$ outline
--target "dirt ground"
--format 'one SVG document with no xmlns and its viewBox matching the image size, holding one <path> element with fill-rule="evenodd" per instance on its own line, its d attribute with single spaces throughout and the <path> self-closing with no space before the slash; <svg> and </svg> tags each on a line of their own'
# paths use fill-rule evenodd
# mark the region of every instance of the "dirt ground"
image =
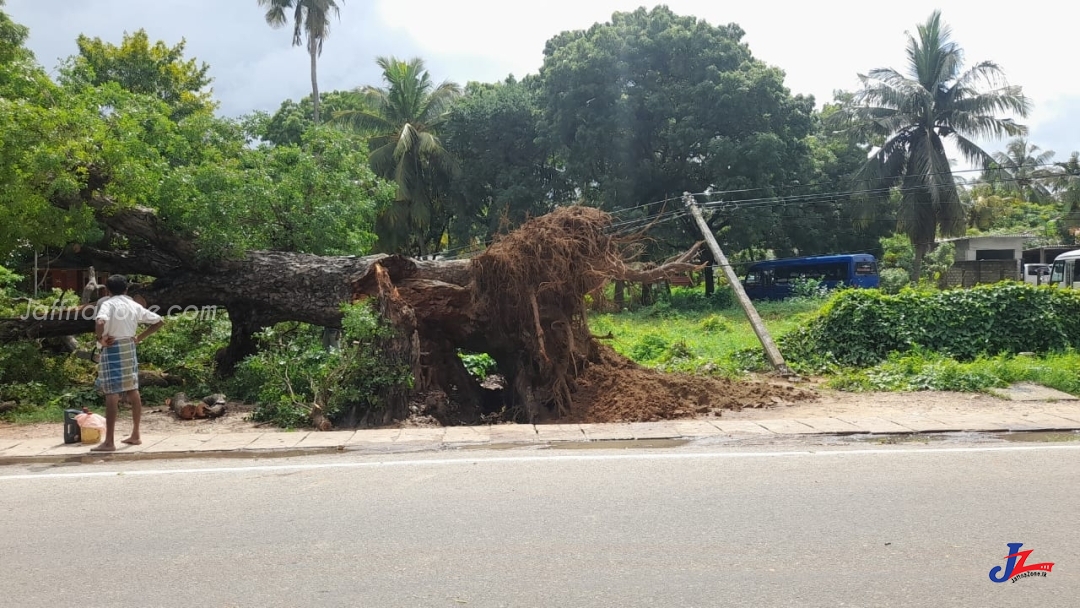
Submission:
<svg viewBox="0 0 1080 608">
<path fill-rule="evenodd" d="M 216 419 L 188 420 L 179 420 L 163 405 L 143 408 L 142 425 L 142 434 L 153 435 L 253 432 L 271 432 L 284 430 L 272 425 L 252 422 L 249 418 L 254 406 L 229 402 L 226 415 Z M 63 433 L 62 423 L 41 423 L 18 425 L 0 422 L 0 439 L 21 439 L 57 436 L 61 437 Z M 131 429 L 130 410 L 122 405 L 116 432 L 126 434 Z M 102 413 L 104 407 L 93 410 Z"/>
<path fill-rule="evenodd" d="M 673 409 L 670 400 L 663 408 L 642 389 L 649 383 L 636 383 L 637 390 L 631 392 L 615 390 L 602 379 L 590 378 L 591 384 L 582 384 L 581 393 L 607 394 L 608 399 L 593 399 L 591 411 L 576 412 L 573 422 L 592 421 L 602 419 L 645 420 L 721 417 L 725 419 L 751 420 L 842 416 L 865 417 L 882 417 L 900 413 L 926 416 L 975 413 L 994 415 L 1018 410 L 1036 411 L 1048 402 L 1016 402 L 982 394 L 941 392 L 891 393 L 850 393 L 827 390 L 810 384 L 796 385 L 763 379 L 759 383 L 696 379 L 693 384 L 664 375 L 651 381 L 667 383 L 666 391 L 670 391 L 672 384 L 685 391 L 682 409 Z M 143 433 L 152 435 L 283 431 L 275 426 L 249 421 L 251 406 L 231 403 L 228 413 L 219 419 L 186 421 L 176 419 L 165 407 L 152 407 L 143 411 Z M 62 436 L 62 425 L 58 423 L 15 425 L 0 422 L 0 440 Z M 130 431 L 130 413 L 122 407 L 118 433 Z M 741 403 L 742 409 L 731 409 Z"/>
<path fill-rule="evenodd" d="M 1052 403 L 1044 401 L 1029 401 L 1021 402 L 998 398 L 988 394 L 926 391 L 889 393 L 885 392 L 851 393 L 815 387 L 818 398 L 812 401 L 804 401 L 789 405 L 783 404 L 764 409 L 745 409 L 738 411 L 725 411 L 723 417 L 728 419 L 757 420 L 773 418 L 800 418 L 841 416 L 864 417 L 886 417 L 892 414 L 904 414 L 924 416 L 932 419 L 936 415 L 978 414 L 995 415 L 1019 410 L 1033 411 Z"/>
<path fill-rule="evenodd" d="M 607 348 L 601 348 L 601 364 L 590 365 L 577 380 L 571 415 L 560 419 L 540 422 L 598 423 L 617 422 L 646 422 L 703 416 L 725 416 L 729 411 L 768 408 L 783 404 L 800 403 L 817 399 L 817 393 L 810 388 L 770 379 L 731 380 L 723 378 L 659 372 L 639 365 Z"/>
</svg>

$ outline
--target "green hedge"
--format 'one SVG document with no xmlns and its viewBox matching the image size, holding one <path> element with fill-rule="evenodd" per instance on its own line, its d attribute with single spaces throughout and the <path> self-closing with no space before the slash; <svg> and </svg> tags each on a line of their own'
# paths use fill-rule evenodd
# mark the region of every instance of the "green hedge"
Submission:
<svg viewBox="0 0 1080 608">
<path fill-rule="evenodd" d="M 808 324 L 782 337 L 779 342 L 787 357 L 799 363 L 815 365 L 871 366 L 885 360 L 891 352 L 905 352 L 920 347 L 967 362 L 980 355 L 1026 352 L 1044 353 L 1080 346 L 1080 291 L 1007 282 L 945 291 L 919 291 L 906 289 L 893 296 L 874 290 L 846 290 L 835 295 Z"/>
</svg>

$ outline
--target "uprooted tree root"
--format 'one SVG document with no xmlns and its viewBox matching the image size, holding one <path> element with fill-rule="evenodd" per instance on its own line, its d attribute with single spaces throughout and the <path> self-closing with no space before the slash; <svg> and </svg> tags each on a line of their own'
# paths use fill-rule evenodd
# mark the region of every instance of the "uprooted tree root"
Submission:
<svg viewBox="0 0 1080 608">
<path fill-rule="evenodd" d="M 721 407 L 742 407 L 774 403 L 771 397 L 791 398 L 779 387 L 659 373 L 644 369 L 600 344 L 589 334 L 584 297 L 610 280 L 655 281 L 699 267 L 687 262 L 689 254 L 663 264 L 637 268 L 632 264 L 637 243 L 634 237 L 620 238 L 610 233 L 611 216 L 595 208 L 574 206 L 532 220 L 494 243 L 486 252 L 473 259 L 474 295 L 486 318 L 492 319 L 488 334 L 490 350 L 529 420 L 652 420 L 688 416 Z"/>
</svg>

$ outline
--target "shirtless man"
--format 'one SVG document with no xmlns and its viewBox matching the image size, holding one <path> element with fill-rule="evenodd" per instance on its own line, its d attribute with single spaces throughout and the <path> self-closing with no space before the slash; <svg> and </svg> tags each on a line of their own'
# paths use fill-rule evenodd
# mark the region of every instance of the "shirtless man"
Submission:
<svg viewBox="0 0 1080 608">
<path fill-rule="evenodd" d="M 127 296 L 127 280 L 123 275 L 110 275 L 106 282 L 107 297 L 100 299 L 97 305 L 95 334 L 101 349 L 96 386 L 105 395 L 106 411 L 106 435 L 103 442 L 90 450 L 98 452 L 115 451 L 114 434 L 120 398 L 122 394 L 132 407 L 133 431 L 122 443 L 140 445 L 141 396 L 139 390 L 136 345 L 161 328 L 164 323 L 162 317 L 144 307 Z M 142 333 L 138 333 L 139 323 L 150 324 Z"/>
</svg>

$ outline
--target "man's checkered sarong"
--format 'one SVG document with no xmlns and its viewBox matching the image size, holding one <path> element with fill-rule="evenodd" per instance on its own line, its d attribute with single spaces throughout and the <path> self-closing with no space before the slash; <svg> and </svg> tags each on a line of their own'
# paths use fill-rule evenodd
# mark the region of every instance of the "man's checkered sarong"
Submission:
<svg viewBox="0 0 1080 608">
<path fill-rule="evenodd" d="M 138 364 L 136 354 L 136 346 L 133 338 L 123 338 L 117 340 L 111 345 L 101 350 L 98 366 L 98 376 L 96 382 L 97 389 L 104 394 L 116 394 L 138 389 Z"/>
</svg>

